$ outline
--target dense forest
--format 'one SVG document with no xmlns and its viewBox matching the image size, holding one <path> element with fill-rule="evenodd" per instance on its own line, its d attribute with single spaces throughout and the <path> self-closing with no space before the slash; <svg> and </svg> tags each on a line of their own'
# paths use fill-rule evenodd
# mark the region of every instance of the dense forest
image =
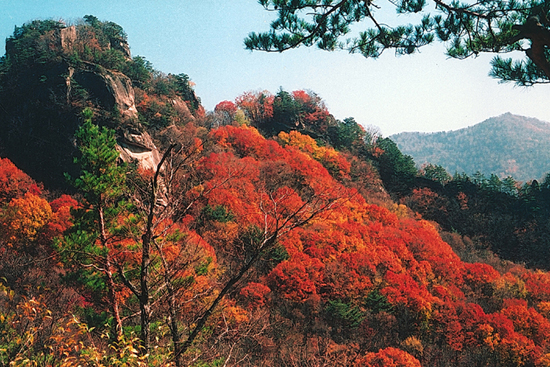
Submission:
<svg viewBox="0 0 550 367">
<path fill-rule="evenodd" d="M 402 153 L 393 141 L 363 128 L 353 119 L 335 120 L 318 95 L 311 91 L 245 92 L 234 101 L 221 101 L 211 113 L 203 109 L 187 74 L 167 75 L 154 69 L 143 57 L 130 57 L 124 31 L 118 25 L 89 16 L 73 26 L 53 21 L 34 21 L 17 28 L 7 42 L 7 53 L 0 61 L 0 116 L 2 157 L 0 167 L 0 366 L 61 366 L 550 366 L 550 274 L 546 270 L 548 213 L 550 206 L 550 179 L 521 185 L 511 179 L 448 174 L 441 166 L 427 166 L 418 171 L 412 158 Z"/>
<path fill-rule="evenodd" d="M 550 169 L 550 124 L 536 119 L 513 115 L 508 113 L 494 117 L 470 127 L 454 131 L 431 133 L 421 133 L 403 132 L 389 137 L 396 142 L 402 152 L 412 156 L 418 166 L 429 164 L 440 165 L 452 174 L 457 173 L 464 173 L 471 175 L 479 172 L 487 176 L 494 174 L 503 179 L 510 176 L 519 181 L 525 182 L 543 179 Z"/>
</svg>

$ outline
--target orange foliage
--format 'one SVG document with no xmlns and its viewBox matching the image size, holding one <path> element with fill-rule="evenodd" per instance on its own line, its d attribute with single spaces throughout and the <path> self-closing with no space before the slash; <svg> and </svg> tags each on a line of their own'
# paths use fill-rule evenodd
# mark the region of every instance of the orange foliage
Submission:
<svg viewBox="0 0 550 367">
<path fill-rule="evenodd" d="M 51 208 L 47 201 L 34 194 L 27 192 L 23 197 L 12 199 L 5 210 L 0 219 L 1 230 L 10 245 L 20 241 L 26 243 L 34 241 L 47 223 L 50 221 L 53 215 Z"/>
<path fill-rule="evenodd" d="M 404 351 L 393 347 L 387 347 L 389 348 L 382 349 L 376 353 L 372 352 L 367 354 L 363 357 L 357 359 L 354 366 L 361 367 L 421 367 L 420 362 L 415 357 Z"/>
<path fill-rule="evenodd" d="M 235 304 L 234 300 L 229 300 L 225 302 L 223 312 L 222 310 L 223 316 L 223 324 L 220 326 L 227 328 L 228 325 L 234 327 L 249 321 L 248 314 L 246 310 Z"/>
<path fill-rule="evenodd" d="M 283 145 L 289 145 L 297 148 L 301 151 L 308 154 L 314 159 L 322 163 L 325 168 L 335 176 L 348 176 L 352 165 L 339 153 L 332 148 L 326 147 L 319 147 L 316 141 L 312 138 L 310 136 L 304 135 L 296 131 L 292 131 L 289 133 L 282 131 L 278 136 Z"/>
</svg>

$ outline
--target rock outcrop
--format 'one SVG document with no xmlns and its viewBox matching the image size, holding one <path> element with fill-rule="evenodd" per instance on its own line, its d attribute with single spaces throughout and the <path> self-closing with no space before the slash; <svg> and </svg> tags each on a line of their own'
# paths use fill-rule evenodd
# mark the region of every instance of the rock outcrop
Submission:
<svg viewBox="0 0 550 367">
<path fill-rule="evenodd" d="M 96 67 L 95 65 L 89 65 L 89 67 L 81 70 L 75 70 L 72 74 L 72 79 L 76 82 L 90 94 L 90 98 L 100 106 L 108 110 L 116 109 L 124 119 L 132 119 L 137 118 L 138 114 L 135 104 L 135 95 L 131 80 L 125 75 L 119 72 Z"/>
<path fill-rule="evenodd" d="M 74 44 L 77 39 L 77 34 L 75 25 L 68 27 L 59 29 L 59 37 L 58 35 L 60 49 L 65 53 L 68 54 L 72 52 Z"/>
<path fill-rule="evenodd" d="M 141 132 L 133 130 L 123 129 L 119 135 L 117 149 L 120 153 L 121 160 L 128 162 L 136 160 L 141 168 L 147 170 L 155 170 L 160 162 L 161 158 L 160 154 L 151 137 L 148 132 Z"/>
<path fill-rule="evenodd" d="M 165 109 L 158 113 L 163 119 L 160 124 L 154 126 L 156 114 L 148 115 L 149 109 L 137 114 L 135 85 L 143 85 L 151 71 L 145 66 L 132 60 L 125 33 L 120 26 L 110 22 L 101 22 L 90 16 L 85 23 L 74 26 L 67 26 L 62 22 L 37 20 L 16 28 L 14 35 L 6 40 L 6 57 L 0 60 L 0 156 L 7 156 L 20 168 L 51 189 L 71 190 L 64 173 L 76 178 L 80 170 L 73 162 L 79 154 L 74 138 L 74 133 L 82 122 L 81 113 L 84 108 L 91 108 L 94 112 L 94 123 L 114 129 L 117 133 L 118 150 L 122 159 L 127 162 L 135 160 L 145 170 L 156 169 L 161 159 L 161 155 L 151 136 L 139 122 L 146 119 L 156 140 L 159 128 L 174 123 L 184 123 L 195 120 L 192 112 L 199 107 L 200 101 L 192 91 L 187 103 L 175 88 L 164 95 L 155 96 L 155 91 L 149 94 Z"/>
<path fill-rule="evenodd" d="M 187 104 L 181 97 L 178 96 L 171 101 L 177 113 L 182 116 L 188 121 L 195 121 L 195 118 L 191 112 L 188 105 Z"/>
</svg>

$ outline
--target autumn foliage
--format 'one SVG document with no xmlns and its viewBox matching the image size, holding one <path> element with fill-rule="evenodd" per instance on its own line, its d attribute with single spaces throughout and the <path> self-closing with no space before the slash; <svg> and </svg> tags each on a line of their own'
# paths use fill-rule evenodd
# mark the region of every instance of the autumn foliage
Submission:
<svg viewBox="0 0 550 367">
<path fill-rule="evenodd" d="M 364 158 L 344 154 L 297 131 L 282 132 L 267 140 L 255 127 L 227 123 L 200 136 L 192 129 L 193 160 L 176 186 L 181 205 L 189 209 L 158 221 L 152 277 L 160 285 L 153 301 L 155 327 L 150 365 L 170 363 L 171 353 L 167 326 L 173 316 L 186 333 L 222 290 L 228 279 L 254 256 L 255 260 L 241 279 L 212 312 L 201 334 L 183 357 L 185 361 L 200 360 L 210 364 L 225 361 L 230 365 L 314 365 L 353 366 L 548 366 L 550 351 L 550 274 L 511 264 L 496 267 L 482 262 L 464 262 L 442 238 L 437 224 L 421 219 L 403 205 L 430 208 L 436 213 L 444 213 L 442 199 L 430 189 L 417 190 L 399 206 L 386 198 L 374 204 L 365 193 L 375 179 Z M 0 214 L 1 252 L 41 258 L 58 274 L 72 274 L 58 286 L 70 292 L 73 304 L 45 326 L 36 318 L 48 318 L 47 299 L 36 292 L 19 298 L 7 287 L 1 289 L 0 324 L 20 341 L 35 334 L 47 342 L 49 350 L 64 356 L 57 361 L 82 361 L 85 355 L 114 361 L 113 349 L 101 349 L 99 334 L 88 334 L 84 320 L 105 333 L 109 330 L 99 321 L 109 322 L 106 304 L 105 287 L 97 273 L 62 261 L 61 240 L 78 219 L 72 215 L 84 209 L 74 198 L 63 195 L 49 202 L 31 179 L 5 159 L 1 161 L 0 196 L 4 201 Z M 112 259 L 129 278 L 139 263 L 139 236 L 132 237 L 132 229 L 144 224 L 137 214 L 121 211 L 112 219 L 113 229 L 106 243 Z M 142 356 L 131 352 L 134 345 L 136 298 L 115 275 L 113 289 L 120 304 L 125 335 L 118 343 L 138 365 Z M 239 107 L 251 118 L 269 118 L 270 95 L 243 95 L 236 103 L 224 102 L 217 109 L 231 118 Z M 306 106 L 312 102 L 310 94 L 296 92 L 291 97 Z M 35 345 L 13 359 L 46 354 Z M 444 237 L 456 247 L 467 240 L 458 234 L 448 234 Z M 18 347 L 6 337 L 0 336 L 1 349 Z M 27 320 L 38 329 L 22 330 L 18 320 Z M 144 183 L 152 178 L 151 172 L 137 171 Z M 321 109 L 302 116 L 305 124 L 311 114 L 323 114 Z M 179 303 L 171 314 L 168 299 Z M 369 174 L 357 180 L 358 168 Z M 24 288 L 15 283 L 9 285 L 23 293 Z M 77 282 L 84 273 L 88 283 Z M 59 337 L 63 327 L 68 338 Z M 0 353 L 2 364 L 9 358 Z M 33 304 L 37 312 L 28 313 Z"/>
</svg>

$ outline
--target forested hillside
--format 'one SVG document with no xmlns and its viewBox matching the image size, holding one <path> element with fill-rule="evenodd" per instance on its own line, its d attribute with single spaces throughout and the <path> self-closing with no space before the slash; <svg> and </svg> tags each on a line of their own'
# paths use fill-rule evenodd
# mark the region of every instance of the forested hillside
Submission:
<svg viewBox="0 0 550 367">
<path fill-rule="evenodd" d="M 474 236 L 447 224 L 499 222 L 499 217 L 483 210 L 485 204 L 504 210 L 503 201 L 478 199 L 476 188 L 489 181 L 451 180 L 439 169 L 418 173 L 411 158 L 401 153 L 393 141 L 365 130 L 351 118 L 341 121 L 333 118 L 320 97 L 311 91 L 245 92 L 234 101 L 221 101 L 211 113 L 203 110 L 187 75 L 164 75 L 140 57 L 131 58 L 124 50 L 125 35 L 119 26 L 88 16 L 73 28 L 59 22 L 36 21 L 17 28 L 0 63 L 0 101 L 17 94 L 0 114 L 1 126 L 32 141 L 32 154 L 2 139 L 4 157 L 0 160 L 0 365 L 5 366 L 377 366 L 550 366 L 550 273 L 494 256 L 483 225 Z M 48 163 L 40 151 L 56 156 L 58 146 L 72 159 L 57 161 L 58 169 L 45 170 L 40 165 Z M 502 194 L 525 199 L 523 191 L 506 192 L 507 185 L 492 178 L 491 184 Z M 48 93 L 27 96 L 26 86 L 39 86 L 54 79 Z M 532 187 L 538 201 L 547 193 L 548 186 Z M 536 212 L 535 206 L 524 206 L 526 217 Z M 69 44 L 59 35 L 74 32 Z M 518 230 L 529 238 L 529 224 Z M 456 192 L 445 186 L 454 181 Z M 14 76 L 25 83 L 12 83 Z"/>
<path fill-rule="evenodd" d="M 442 166 L 450 173 L 464 173 L 471 175 L 479 171 L 487 176 L 495 174 L 502 179 L 511 176 L 516 180 L 526 182 L 534 179 L 538 180 L 543 178 L 550 169 L 550 124 L 533 118 L 518 116 L 507 113 L 500 116 L 491 118 L 476 125 L 467 128 L 454 131 L 433 133 L 400 133 L 390 137 L 399 147 L 403 153 L 412 156 L 419 167 L 429 163 Z"/>
</svg>

